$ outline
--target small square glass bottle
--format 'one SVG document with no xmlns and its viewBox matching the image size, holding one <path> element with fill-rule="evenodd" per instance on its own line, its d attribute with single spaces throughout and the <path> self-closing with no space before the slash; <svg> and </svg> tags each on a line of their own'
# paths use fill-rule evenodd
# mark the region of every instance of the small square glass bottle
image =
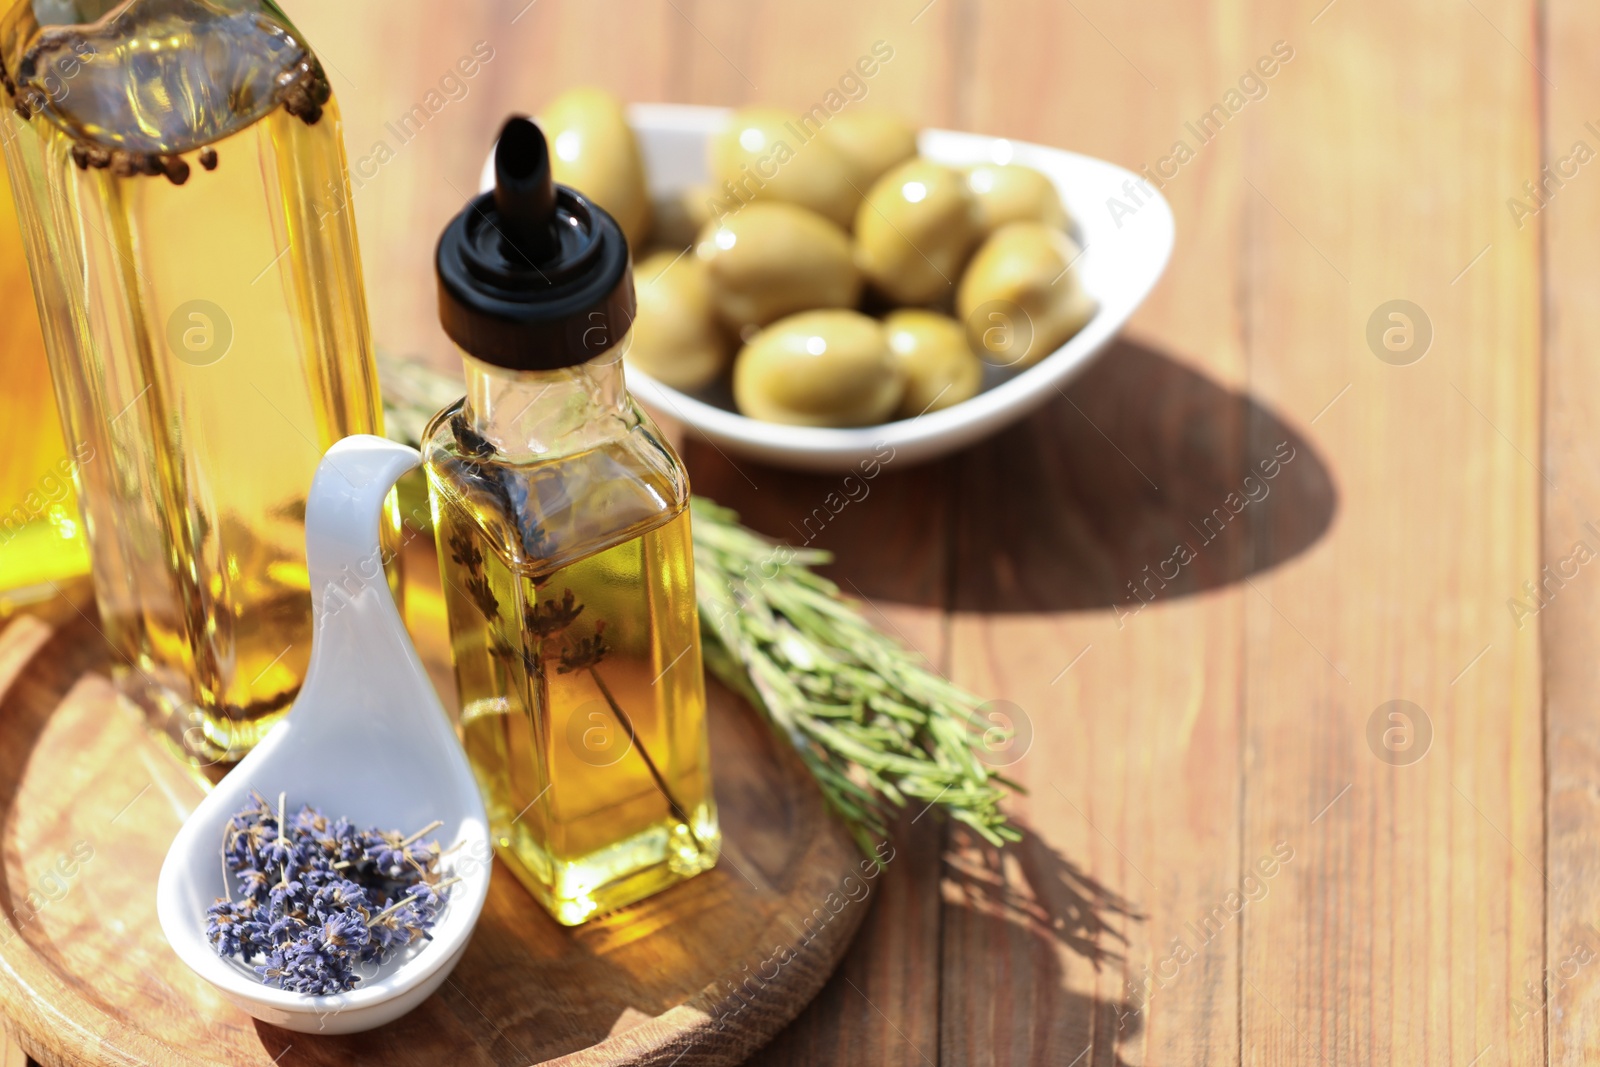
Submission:
<svg viewBox="0 0 1600 1067">
<path fill-rule="evenodd" d="M 431 421 L 423 445 L 461 705 L 461 736 L 482 788 L 500 855 L 556 919 L 570 925 L 628 904 L 713 866 L 721 843 L 711 785 L 686 475 L 675 452 L 626 391 L 621 363 L 635 304 L 627 245 L 613 219 L 570 189 L 552 184 L 545 137 L 533 123 L 517 117 L 505 125 L 496 152 L 497 188 L 475 200 L 446 227 L 437 255 L 442 323 L 464 354 L 468 394 Z"/>
</svg>

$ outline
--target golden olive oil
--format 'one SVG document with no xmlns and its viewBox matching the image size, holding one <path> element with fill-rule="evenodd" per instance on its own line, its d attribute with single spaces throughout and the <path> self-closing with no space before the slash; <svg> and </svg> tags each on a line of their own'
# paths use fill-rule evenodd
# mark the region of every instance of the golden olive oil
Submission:
<svg viewBox="0 0 1600 1067">
<path fill-rule="evenodd" d="M 516 516 L 497 504 L 495 493 L 463 493 L 462 486 L 484 484 L 484 462 L 432 453 L 428 468 L 461 707 L 461 737 L 481 784 L 496 841 L 513 871 L 558 920 L 570 925 L 630 903 L 714 865 L 721 840 L 710 791 L 703 682 L 687 501 L 590 544 L 552 537 L 534 542 L 555 558 L 528 557 Z M 599 448 L 542 467 L 539 476 L 546 485 L 592 486 L 591 473 L 648 478 L 622 449 Z M 512 486 L 525 479 L 515 466 L 489 460 Z M 603 508 L 603 492 L 588 501 Z M 605 512 L 588 516 L 597 525 Z"/>
<path fill-rule="evenodd" d="M 0 174 L 0 362 L 5 384 L 0 390 L 0 618 L 19 605 L 53 595 L 59 583 L 87 572 L 88 564 L 73 482 L 76 467 L 88 451 L 86 445 L 68 451 L 63 442 L 41 334 L 28 281 L 27 265 L 7 180 Z"/>
<path fill-rule="evenodd" d="M 120 691 L 193 760 L 206 763 L 237 760 L 282 716 L 300 689 L 311 644 L 311 597 L 304 559 L 303 508 L 321 453 L 343 436 L 380 430 L 379 399 L 348 197 L 339 114 L 315 59 L 272 3 L 138 0 L 97 22 L 98 6 L 79 0 L 83 26 L 37 26 L 26 4 L 15 5 L 0 26 L 0 51 L 16 108 L 0 119 L 67 439 L 89 450 L 78 471 L 98 602 Z"/>
</svg>

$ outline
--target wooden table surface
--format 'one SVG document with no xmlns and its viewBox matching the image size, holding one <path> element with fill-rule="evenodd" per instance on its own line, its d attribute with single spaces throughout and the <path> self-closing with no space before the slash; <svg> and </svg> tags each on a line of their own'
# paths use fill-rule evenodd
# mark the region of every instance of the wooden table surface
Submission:
<svg viewBox="0 0 1600 1067">
<path fill-rule="evenodd" d="M 1579 1064 L 1600 1059 L 1600 911 L 1591 903 L 1600 862 L 1600 566 L 1600 359 L 1600 164 L 1600 69 L 1592 62 L 1600 9 L 1585 0 L 1201 0 L 1132 5 L 1110 0 L 501 0 L 475 4 L 285 3 L 327 62 L 344 110 L 374 329 L 382 348 L 451 360 L 433 317 L 432 243 L 469 192 L 498 122 L 583 81 L 640 101 L 815 105 L 878 40 L 894 49 L 866 96 L 919 122 L 1039 141 L 1163 174 L 1179 233 L 1169 272 L 1115 349 L 1028 423 L 944 464 L 888 471 L 815 538 L 840 556 L 833 573 L 951 677 L 1009 709 L 1031 740 L 1011 771 L 1029 790 L 1012 807 L 1029 840 L 999 854 L 931 817 L 905 820 L 906 842 L 855 947 L 820 998 L 755 1061 L 762 1064 Z M 690 450 L 695 486 L 789 539 L 834 484 Z M 494 55 L 403 143 L 391 128 L 482 41 Z M 1381 339 L 1395 300 L 1409 301 L 1414 335 Z M 1190 127 L 1220 103 L 1228 121 L 1203 142 Z"/>
</svg>

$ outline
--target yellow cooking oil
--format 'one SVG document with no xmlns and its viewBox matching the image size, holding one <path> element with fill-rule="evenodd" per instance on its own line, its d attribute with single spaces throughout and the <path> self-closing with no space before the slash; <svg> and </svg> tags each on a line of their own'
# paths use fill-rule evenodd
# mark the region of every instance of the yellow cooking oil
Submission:
<svg viewBox="0 0 1600 1067">
<path fill-rule="evenodd" d="M 686 491 L 668 484 L 623 446 L 602 446 L 524 472 L 518 466 L 430 449 L 427 464 L 461 706 L 461 736 L 480 783 L 501 855 L 534 896 L 562 923 L 571 925 L 623 906 L 713 866 L 721 841 L 710 787 L 703 683 Z M 601 534 L 628 502 L 607 499 L 607 490 L 644 484 L 670 507 Z M 514 504 L 541 494 L 565 504 L 567 521 L 551 520 L 547 535 L 528 538 L 528 511 Z M 449 409 L 434 424 L 450 422 Z"/>
<path fill-rule="evenodd" d="M 346 179 L 339 112 L 320 65 L 273 3 L 136 0 L 108 13 L 87 0 L 50 5 L 56 20 L 82 18 L 80 25 L 38 25 L 38 4 L 0 2 L 0 59 L 13 105 L 0 122 L 68 440 L 89 453 L 77 466 L 100 613 L 119 689 L 194 763 L 224 765 L 244 755 L 288 709 L 302 684 L 311 645 L 311 595 L 304 559 L 304 502 L 321 454 L 344 435 L 381 432 L 379 398 Z"/>
<path fill-rule="evenodd" d="M 88 563 L 73 481 L 79 463 L 93 458 L 85 444 L 68 449 L 62 439 L 43 341 L 29 286 L 26 260 L 8 182 L 0 173 L 0 362 L 6 385 L 0 392 L 0 555 L 0 619 L 21 605 L 55 595 L 63 582 L 88 572 Z"/>
</svg>

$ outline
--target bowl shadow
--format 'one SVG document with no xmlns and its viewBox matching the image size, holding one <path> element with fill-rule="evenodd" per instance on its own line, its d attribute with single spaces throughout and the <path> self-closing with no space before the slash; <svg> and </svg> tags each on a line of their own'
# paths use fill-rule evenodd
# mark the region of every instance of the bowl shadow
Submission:
<svg viewBox="0 0 1600 1067">
<path fill-rule="evenodd" d="M 1330 470 L 1306 438 L 1273 411 L 1146 344 L 1122 338 L 1053 401 L 1014 426 L 952 457 L 918 466 L 898 466 L 890 456 L 878 468 L 845 475 L 807 474 L 733 458 L 708 442 L 691 440 L 684 450 L 695 490 L 739 511 L 745 523 L 777 540 L 829 549 L 836 558 L 826 572 L 850 592 L 872 599 L 990 613 L 1116 609 L 1121 614 L 1148 602 L 1199 593 L 1233 583 L 1289 560 L 1313 545 L 1334 522 L 1339 496 Z"/>
</svg>

